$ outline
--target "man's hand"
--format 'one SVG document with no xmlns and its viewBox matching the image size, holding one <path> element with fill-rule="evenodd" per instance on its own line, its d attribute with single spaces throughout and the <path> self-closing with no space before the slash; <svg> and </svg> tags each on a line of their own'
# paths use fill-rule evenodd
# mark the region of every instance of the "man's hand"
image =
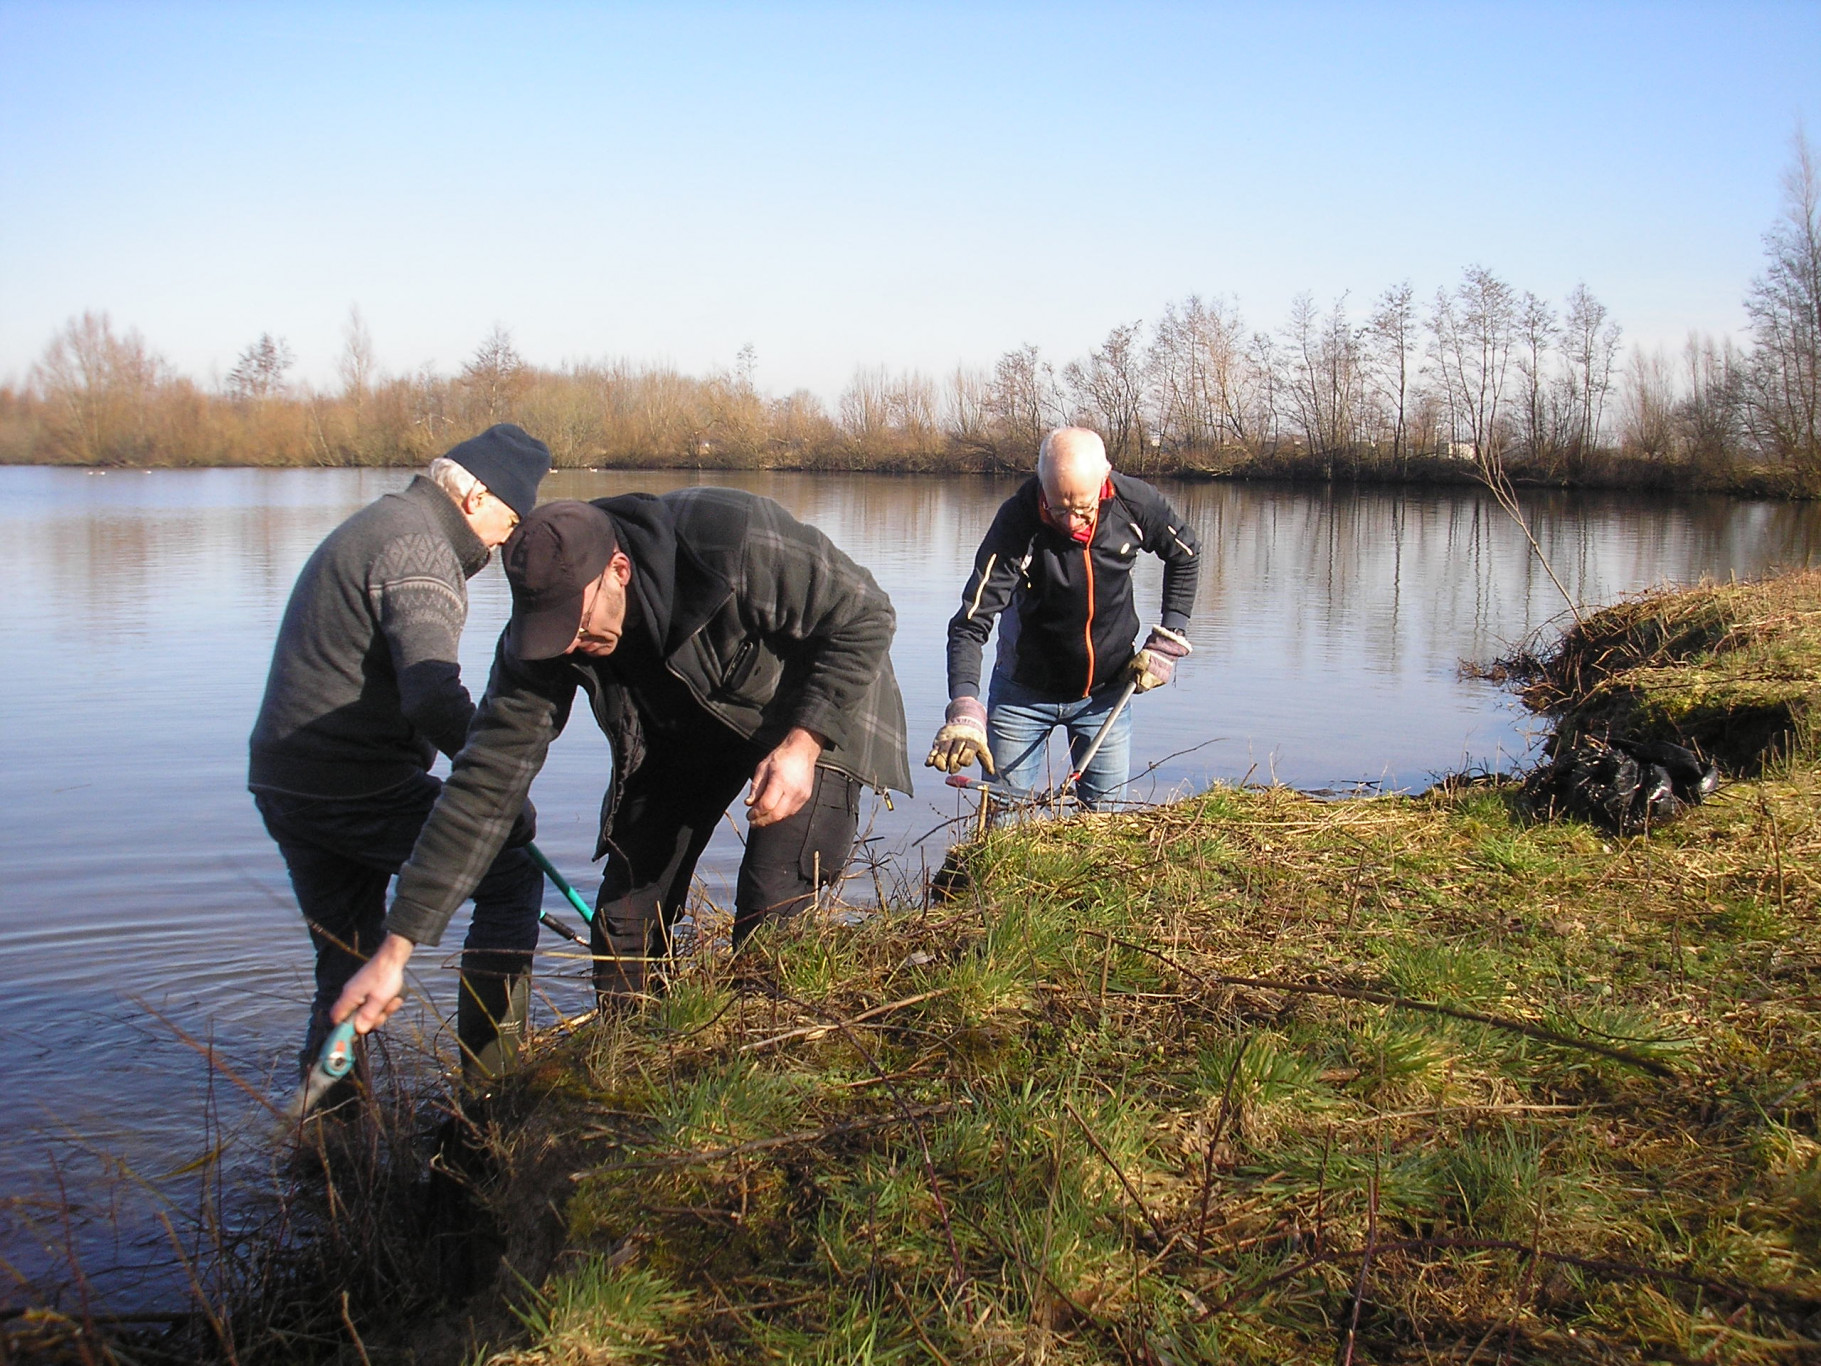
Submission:
<svg viewBox="0 0 1821 1366">
<path fill-rule="evenodd" d="M 945 713 L 945 725 L 938 731 L 925 764 L 950 773 L 959 773 L 978 759 L 986 774 L 996 776 L 996 767 L 987 741 L 985 708 L 976 697 L 962 696 L 951 700 Z"/>
<path fill-rule="evenodd" d="M 1137 691 L 1144 692 L 1171 682 L 1175 661 L 1192 652 L 1192 647 L 1186 637 L 1159 625 L 1153 628 L 1144 645 L 1136 654 L 1127 668 L 1137 682 Z"/>
<path fill-rule="evenodd" d="M 386 1022 L 403 1003 L 403 969 L 415 947 L 412 941 L 395 934 L 388 934 L 380 947 L 367 962 L 349 981 L 329 1013 L 332 1021 L 339 1024 L 352 1014 L 357 1032 L 364 1035 Z"/>
<path fill-rule="evenodd" d="M 786 819 L 801 809 L 813 792 L 816 763 L 826 745 L 821 736 L 798 726 L 759 764 L 753 775 L 751 791 L 745 801 L 752 827 L 764 827 Z"/>
</svg>

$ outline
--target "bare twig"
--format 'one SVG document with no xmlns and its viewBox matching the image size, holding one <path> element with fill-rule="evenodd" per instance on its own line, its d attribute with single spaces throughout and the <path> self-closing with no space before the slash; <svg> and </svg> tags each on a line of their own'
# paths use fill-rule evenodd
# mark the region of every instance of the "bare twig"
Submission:
<svg viewBox="0 0 1821 1366">
<path fill-rule="evenodd" d="M 871 1008 L 839 1022 L 798 1028 L 742 1045 L 739 1052 L 758 1052 L 795 1039 L 811 1040 L 825 1036 L 845 1026 L 862 1023 L 882 1015 L 947 994 L 956 989 L 951 987 L 921 993 Z"/>
<path fill-rule="evenodd" d="M 1376 1219 L 1379 1197 L 1378 1174 L 1375 1170 L 1368 1184 L 1368 1227 L 1367 1240 L 1361 1256 L 1361 1264 L 1354 1291 L 1348 1326 L 1338 1359 L 1340 1366 L 1352 1366 L 1358 1331 L 1358 1326 L 1371 1264 L 1377 1241 L 1377 1228 Z"/>
<path fill-rule="evenodd" d="M 1090 1144 L 1113 1172 L 1161 1244 L 1168 1242 L 1168 1235 L 1151 1213 L 1143 1200 L 1119 1165 L 1072 1103 L 1065 1099 L 1063 1105 L 1079 1126 Z"/>
<path fill-rule="evenodd" d="M 1664 1079 L 1673 1079 L 1676 1073 L 1664 1063 L 1631 1052 L 1562 1033 L 1519 1020 L 1448 1005 L 1363 989 L 1203 972 L 1190 968 L 1160 951 L 1085 927 L 1079 933 L 1099 937 L 1134 951 L 1149 955 L 1206 984 L 1234 986 L 1360 1001 L 1452 1017 L 1528 1036 L 1539 1040 L 1591 1052 L 1633 1066 Z"/>
<path fill-rule="evenodd" d="M 740 1143 L 713 1150 L 671 1154 L 604 1165 L 572 1173 L 570 1179 L 574 1181 L 635 1169 L 678 1167 L 707 1164 L 738 1156 L 785 1147 L 812 1144 L 828 1139 L 909 1122 L 950 1112 L 968 1104 L 964 1101 L 916 1107 L 902 1112 L 849 1121 L 819 1129 L 799 1131 Z"/>
</svg>

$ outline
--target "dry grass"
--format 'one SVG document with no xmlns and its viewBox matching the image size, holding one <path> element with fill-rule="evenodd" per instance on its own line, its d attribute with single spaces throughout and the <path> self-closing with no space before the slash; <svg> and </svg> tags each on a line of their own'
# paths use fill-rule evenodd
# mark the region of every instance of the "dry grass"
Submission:
<svg viewBox="0 0 1821 1366">
<path fill-rule="evenodd" d="M 1530 706 L 1558 717 L 1562 733 L 1578 734 L 1615 728 L 1645 738 L 1692 744 L 1733 772 L 1754 773 L 1767 756 L 1812 751 L 1811 720 L 1821 688 L 1821 573 L 1807 571 L 1747 582 L 1644 594 L 1593 615 L 1543 657 L 1523 656 L 1515 662 Z"/>
</svg>

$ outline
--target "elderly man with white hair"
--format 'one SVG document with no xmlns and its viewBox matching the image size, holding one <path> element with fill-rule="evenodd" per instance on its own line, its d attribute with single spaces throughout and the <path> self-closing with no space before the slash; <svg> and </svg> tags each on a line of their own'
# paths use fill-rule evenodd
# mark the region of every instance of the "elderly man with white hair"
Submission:
<svg viewBox="0 0 1821 1366">
<path fill-rule="evenodd" d="M 1200 546 L 1183 518 L 1153 486 L 1111 469 L 1101 437 L 1086 428 L 1068 427 L 1049 432 L 1040 449 L 1037 473 L 1003 503 L 979 549 L 958 610 L 948 625 L 949 707 L 926 764 L 954 774 L 977 761 L 1008 790 L 1033 791 L 1042 783 L 1049 733 L 1060 726 L 1068 735 L 1073 763 L 1078 762 L 1132 680 L 1141 692 L 1170 682 L 1175 662 L 1192 650 L 1185 634 L 1197 589 Z M 1130 710 L 1123 712 L 1079 778 L 1077 795 L 1088 807 L 1103 807 L 1116 799 L 1127 778 L 1130 758 Z M 1140 550 L 1165 562 L 1161 611 L 1141 648 L 1134 649 L 1140 627 L 1131 572 Z M 986 703 L 979 701 L 983 647 L 1000 614 L 1005 613 Z"/>
</svg>

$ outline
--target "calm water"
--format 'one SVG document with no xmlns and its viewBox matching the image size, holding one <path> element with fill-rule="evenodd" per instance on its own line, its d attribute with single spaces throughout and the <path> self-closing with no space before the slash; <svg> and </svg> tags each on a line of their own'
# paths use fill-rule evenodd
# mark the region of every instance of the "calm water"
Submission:
<svg viewBox="0 0 1821 1366">
<path fill-rule="evenodd" d="M 87 472 L 0 468 L 0 1051 L 0 1307 L 19 1297 L 3 1267 L 55 1287 L 81 1273 L 113 1307 L 175 1306 L 183 1294 L 157 1210 L 166 1202 L 180 1229 L 198 1197 L 186 1169 L 224 1134 L 239 1171 L 257 1171 L 270 1128 L 252 1099 L 181 1037 L 212 1045 L 221 1064 L 252 1089 L 283 1092 L 306 993 L 308 954 L 281 863 L 244 792 L 244 742 L 263 686 L 273 633 L 296 570 L 321 537 L 350 511 L 407 481 L 405 473 L 333 471 Z M 1174 687 L 1136 702 L 1137 796 L 1158 800 L 1216 779 L 1284 782 L 1310 788 L 1415 787 L 1464 764 L 1507 764 L 1530 746 L 1525 720 L 1497 690 L 1457 677 L 1461 659 L 1485 659 L 1561 613 L 1563 604 L 1505 518 L 1473 492 L 1333 492 L 1223 485 L 1169 485 L 1207 551 L 1191 659 Z M 900 612 L 895 656 L 918 762 L 945 702 L 942 635 L 979 537 L 1013 481 L 718 473 L 712 478 L 775 496 L 871 568 Z M 1821 514 L 1811 507 L 1729 501 L 1546 497 L 1530 503 L 1540 538 L 1570 590 L 1593 603 L 1652 584 L 1810 563 Z M 543 848 L 585 889 L 607 746 L 582 713 L 535 786 Z M 883 878 L 917 884 L 963 802 L 922 768 L 919 793 L 873 821 Z M 493 566 L 475 580 L 463 665 L 477 694 L 508 597 Z M 546 482 L 547 495 L 583 497 L 690 482 L 691 476 L 563 473 Z M 704 894 L 726 903 L 739 842 L 730 823 L 702 863 Z M 582 1006 L 574 967 L 551 955 L 540 970 L 550 1009 Z M 441 954 L 428 953 L 418 981 L 445 1008 L 453 979 Z M 435 1014 L 422 1012 L 399 1040 L 434 1048 Z M 1147 560 L 1140 601 L 1155 607 L 1159 575 Z M 204 1134 L 211 1105 L 221 1134 Z"/>
</svg>

